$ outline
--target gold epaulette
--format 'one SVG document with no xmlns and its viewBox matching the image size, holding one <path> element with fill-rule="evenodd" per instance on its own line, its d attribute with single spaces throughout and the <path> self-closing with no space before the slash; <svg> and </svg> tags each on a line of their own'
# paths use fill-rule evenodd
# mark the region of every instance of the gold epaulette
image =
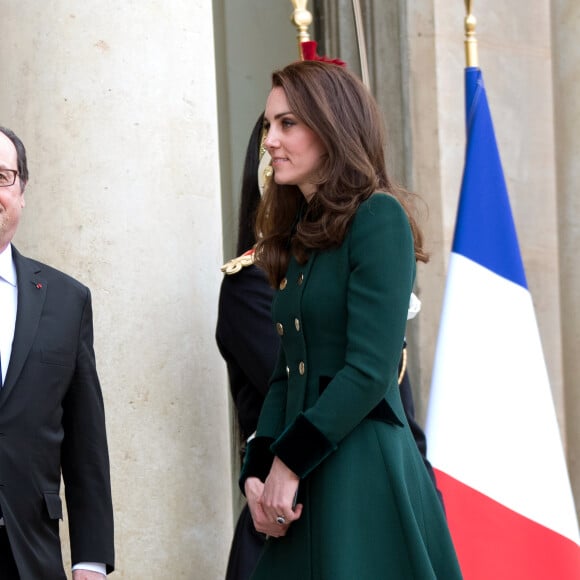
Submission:
<svg viewBox="0 0 580 580">
<path fill-rule="evenodd" d="M 401 362 L 401 369 L 398 378 L 398 382 L 399 386 L 402 382 L 407 368 L 407 350 L 405 346 L 402 351 Z"/>
<path fill-rule="evenodd" d="M 252 265 L 254 262 L 254 249 L 252 248 L 243 254 L 237 257 L 232 259 L 226 263 L 220 268 L 222 272 L 227 275 L 232 275 L 238 273 L 243 268 Z"/>
</svg>

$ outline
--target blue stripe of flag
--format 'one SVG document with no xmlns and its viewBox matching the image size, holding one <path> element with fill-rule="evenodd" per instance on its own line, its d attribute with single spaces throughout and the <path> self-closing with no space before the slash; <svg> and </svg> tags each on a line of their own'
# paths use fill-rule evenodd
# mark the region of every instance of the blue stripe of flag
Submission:
<svg viewBox="0 0 580 580">
<path fill-rule="evenodd" d="M 470 67 L 465 70 L 467 139 L 466 157 L 452 250 L 476 262 L 501 276 L 527 288 L 527 284 L 508 195 L 481 72 L 480 68 Z"/>
</svg>

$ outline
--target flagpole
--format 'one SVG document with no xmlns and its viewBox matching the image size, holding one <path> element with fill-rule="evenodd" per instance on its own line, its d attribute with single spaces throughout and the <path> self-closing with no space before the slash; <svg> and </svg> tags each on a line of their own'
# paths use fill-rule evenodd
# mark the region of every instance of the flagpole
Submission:
<svg viewBox="0 0 580 580">
<path fill-rule="evenodd" d="M 355 26 L 361 69 L 361 78 L 366 87 L 370 89 L 370 85 L 368 64 L 365 39 L 364 32 L 364 28 L 362 20 L 362 12 L 360 2 L 360 0 L 352 0 L 353 11 L 354 13 Z"/>
<path fill-rule="evenodd" d="M 465 41 L 466 63 L 467 67 L 479 67 L 477 45 L 477 40 L 475 34 L 475 30 L 477 21 L 475 17 L 472 13 L 473 0 L 465 0 L 466 11 L 467 13 L 464 21 L 465 31 Z"/>
<path fill-rule="evenodd" d="M 310 36 L 308 30 L 309 25 L 312 23 L 312 14 L 307 8 L 308 0 L 291 0 L 294 10 L 291 17 L 292 22 L 298 31 L 297 36 L 299 56 L 301 60 L 305 60 L 302 53 L 302 42 L 310 41 Z"/>
</svg>

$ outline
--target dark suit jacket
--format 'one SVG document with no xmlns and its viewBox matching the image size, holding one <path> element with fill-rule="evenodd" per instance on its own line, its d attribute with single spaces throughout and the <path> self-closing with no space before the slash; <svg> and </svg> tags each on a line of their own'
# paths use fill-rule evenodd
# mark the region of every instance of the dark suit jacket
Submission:
<svg viewBox="0 0 580 580">
<path fill-rule="evenodd" d="M 13 346 L 5 381 L 0 393 L 0 503 L 12 549 L 22 580 L 65 579 L 58 531 L 62 510 L 59 493 L 61 470 L 64 479 L 73 563 L 82 561 L 103 562 L 111 572 L 114 565 L 113 518 L 103 401 L 95 363 L 91 299 L 89 289 L 70 277 L 48 266 L 22 256 L 12 247 L 18 282 L 18 304 Z"/>
</svg>

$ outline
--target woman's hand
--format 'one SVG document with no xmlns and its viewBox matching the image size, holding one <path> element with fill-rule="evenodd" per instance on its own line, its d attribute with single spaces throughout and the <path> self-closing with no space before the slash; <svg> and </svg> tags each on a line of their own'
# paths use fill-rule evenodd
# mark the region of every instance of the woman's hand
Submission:
<svg viewBox="0 0 580 580">
<path fill-rule="evenodd" d="M 291 470 L 276 456 L 264 485 L 260 502 L 262 511 L 268 520 L 275 523 L 275 526 L 284 530 L 284 535 L 290 524 L 294 521 L 300 518 L 303 508 L 302 504 L 295 505 L 295 501 L 299 483 L 299 477 Z"/>
<path fill-rule="evenodd" d="M 289 526 L 282 526 L 267 516 L 262 507 L 261 501 L 264 485 L 259 478 L 253 477 L 248 477 L 245 483 L 245 491 L 246 497 L 254 525 L 257 531 L 265 534 L 269 536 L 279 537 L 284 536 Z"/>
<path fill-rule="evenodd" d="M 302 504 L 294 505 L 296 495 L 298 488 L 299 478 L 280 460 L 276 457 L 265 483 L 254 477 L 248 478 L 245 483 L 245 490 L 249 508 L 253 519 L 256 530 L 269 536 L 280 537 L 285 535 L 291 523 L 300 518 L 302 511 Z"/>
</svg>

